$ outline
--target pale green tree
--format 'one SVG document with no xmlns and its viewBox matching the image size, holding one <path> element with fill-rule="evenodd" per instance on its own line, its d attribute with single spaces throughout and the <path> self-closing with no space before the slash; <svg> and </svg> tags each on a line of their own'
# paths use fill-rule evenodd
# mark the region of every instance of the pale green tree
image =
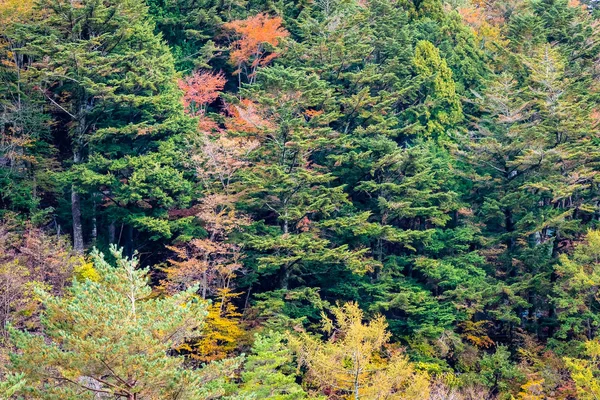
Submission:
<svg viewBox="0 0 600 400">
<path fill-rule="evenodd" d="M 174 347 L 182 342 L 201 326 L 206 314 L 206 303 L 197 299 L 194 288 L 171 297 L 157 298 L 152 296 L 152 289 L 148 286 L 146 269 L 137 269 L 137 260 L 124 258 L 114 246 L 111 251 L 116 260 L 116 267 L 111 266 L 98 251 L 93 253 L 94 266 L 98 274 L 96 279 L 76 280 L 63 297 L 56 297 L 42 291 L 38 292 L 45 309 L 42 319 L 44 336 L 12 329 L 12 340 L 16 350 L 12 356 L 10 372 L 22 375 L 26 383 L 16 391 L 25 398 L 46 399 L 95 399 L 104 396 L 109 398 L 134 400 L 155 399 L 207 399 L 216 398 L 224 394 L 227 381 L 238 360 L 230 360 L 198 370 L 184 369 L 184 358 L 169 355 Z"/>
</svg>

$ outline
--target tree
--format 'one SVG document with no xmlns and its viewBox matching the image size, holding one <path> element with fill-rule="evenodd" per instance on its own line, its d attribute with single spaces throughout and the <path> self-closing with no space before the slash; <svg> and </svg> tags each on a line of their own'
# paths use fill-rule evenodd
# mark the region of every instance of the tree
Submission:
<svg viewBox="0 0 600 400">
<path fill-rule="evenodd" d="M 252 153 L 254 162 L 251 167 L 240 170 L 239 178 L 245 185 L 245 199 L 252 211 L 254 220 L 264 220 L 267 226 L 263 228 L 256 224 L 257 232 L 248 234 L 248 244 L 256 251 L 259 271 L 268 274 L 277 274 L 281 288 L 288 289 L 292 279 L 305 273 L 315 274 L 332 265 L 343 265 L 354 271 L 363 272 L 373 265 L 366 248 L 351 248 L 346 245 L 337 245 L 327 238 L 327 232 L 330 228 L 327 224 L 349 201 L 342 187 L 320 162 L 320 158 L 341 144 L 344 136 L 328 127 L 328 123 L 335 114 L 335 109 L 330 108 L 331 92 L 326 83 L 313 74 L 291 68 L 269 67 L 259 71 L 260 81 L 241 94 L 258 99 L 258 114 L 268 123 L 250 130 L 243 127 L 241 132 L 259 142 L 260 146 Z"/>
<path fill-rule="evenodd" d="M 7 327 L 11 325 L 15 327 L 33 330 L 38 330 L 40 326 L 39 316 L 40 306 L 34 289 L 41 286 L 54 295 L 61 295 L 69 284 L 73 276 L 78 273 L 86 261 L 80 256 L 74 253 L 65 238 L 47 234 L 42 230 L 29 225 L 22 228 L 3 221 L 0 225 L 0 337 L 4 339 L 7 335 Z"/>
<path fill-rule="evenodd" d="M 200 115 L 204 114 L 206 110 L 206 106 L 216 100 L 220 90 L 222 90 L 226 82 L 226 78 L 222 72 L 218 73 L 213 73 L 205 71 L 196 71 L 191 75 L 179 81 L 179 87 L 184 93 L 183 100 L 184 106 L 190 115 Z"/>
<path fill-rule="evenodd" d="M 493 354 L 487 354 L 482 357 L 480 361 L 480 366 L 481 370 L 480 374 L 482 382 L 491 389 L 492 392 L 506 392 L 510 385 L 519 380 L 522 376 L 516 365 L 510 361 L 510 354 L 505 346 L 498 346 Z"/>
<path fill-rule="evenodd" d="M 597 339 L 586 342 L 584 353 L 587 357 L 586 359 L 564 358 L 571 374 L 571 378 L 575 381 L 578 398 L 585 400 L 597 399 L 600 395 L 600 378 L 598 375 L 598 364 L 600 360 L 600 344 Z"/>
<path fill-rule="evenodd" d="M 556 334 L 557 337 L 564 338 L 583 339 L 592 340 L 596 335 L 600 326 L 600 302 L 597 294 L 600 289 L 600 232 L 593 230 L 589 230 L 583 242 L 577 245 L 573 256 L 561 255 L 555 269 L 557 278 L 554 288 L 553 298 L 556 305 L 556 311 L 560 326 Z"/>
<path fill-rule="evenodd" d="M 270 332 L 256 335 L 252 348 L 251 354 L 246 358 L 241 375 L 242 382 L 232 398 L 236 399 L 253 398 L 259 399 L 288 400 L 303 399 L 308 397 L 301 386 L 296 383 L 295 371 L 292 367 L 292 353 L 285 343 L 285 335 L 281 333 Z"/>
<path fill-rule="evenodd" d="M 408 117 L 408 126 L 404 129 L 410 133 L 421 134 L 426 137 L 442 138 L 449 134 L 448 129 L 456 126 L 463 118 L 461 102 L 457 94 L 451 70 L 444 59 L 440 56 L 439 51 L 433 44 L 427 41 L 419 41 L 416 46 L 413 62 L 416 74 L 415 93 L 423 93 L 424 99 L 419 107 L 409 108 L 406 113 Z"/>
<path fill-rule="evenodd" d="M 43 101 L 39 92 L 24 78 L 33 61 L 18 51 L 27 43 L 19 34 L 19 27 L 25 24 L 32 24 L 40 19 L 39 10 L 35 9 L 33 1 L 15 1 L 11 0 L 0 3 L 0 161 L 0 206 L 3 210 L 0 214 L 4 214 L 8 210 L 26 215 L 31 215 L 31 219 L 38 219 L 47 213 L 39 209 L 42 199 L 47 196 L 54 197 L 61 186 L 52 179 L 57 167 L 56 150 L 53 144 L 47 142 L 50 135 L 49 117 L 43 108 Z"/>
<path fill-rule="evenodd" d="M 329 391 L 332 395 L 336 393 L 350 399 L 372 399 L 381 398 L 404 399 L 419 399 L 429 395 L 428 375 L 415 371 L 407 358 L 396 350 L 385 347 L 391 336 L 386 330 L 387 325 L 383 317 L 379 316 L 363 325 L 364 315 L 356 303 L 348 303 L 332 310 L 335 321 L 330 320 L 324 316 L 323 329 L 329 336 L 328 341 L 324 342 L 317 338 L 305 333 L 296 338 L 290 339 L 298 355 L 300 364 L 307 367 L 309 379 L 314 382 L 322 392 Z"/>
<path fill-rule="evenodd" d="M 12 356 L 10 370 L 15 373 L 24 375 L 26 382 L 20 393 L 42 399 L 68 399 L 95 398 L 101 393 L 124 399 L 206 399 L 224 389 L 214 379 L 224 383 L 228 375 L 226 367 L 235 367 L 236 361 L 229 361 L 219 373 L 211 369 L 222 367 L 218 364 L 199 371 L 183 369 L 183 358 L 169 356 L 168 352 L 200 326 L 206 315 L 206 304 L 194 298 L 195 287 L 167 298 L 150 298 L 152 290 L 147 284 L 147 269 L 137 269 L 137 260 L 124 258 L 114 246 L 112 252 L 117 261 L 116 267 L 109 265 L 101 254 L 95 251 L 92 255 L 99 280 L 74 281 L 64 297 L 56 297 L 42 291 L 38 292 L 45 308 L 42 321 L 46 338 L 12 328 L 11 335 L 16 351 Z"/>
<path fill-rule="evenodd" d="M 243 71 L 251 84 L 255 82 L 257 68 L 265 66 L 278 56 L 277 50 L 282 40 L 290 34 L 282 26 L 282 21 L 281 17 L 271 17 L 264 13 L 260 13 L 244 20 L 237 20 L 224 24 L 223 28 L 233 31 L 239 38 L 233 41 L 231 45 L 230 58 L 230 62 L 237 68 L 234 74 L 240 76 Z"/>
<path fill-rule="evenodd" d="M 183 136 L 192 126 L 192 120 L 183 117 L 172 57 L 160 37 L 153 33 L 153 25 L 148 22 L 147 7 L 139 0 L 118 0 L 107 2 L 86 1 L 74 3 L 62 0 L 44 0 L 36 5 L 48 15 L 19 29 L 19 36 L 25 44 L 17 52 L 35 61 L 27 70 L 27 78 L 44 98 L 55 119 L 54 133 L 55 140 L 67 143 L 73 159 L 63 161 L 63 178 L 71 183 L 71 209 L 74 250 L 82 253 L 86 236 L 95 239 L 98 224 L 97 207 L 103 202 L 106 226 L 112 226 L 119 217 L 127 227 L 125 238 L 127 253 L 132 254 L 133 228 L 150 233 L 152 239 L 171 236 L 168 222 L 164 220 L 166 210 L 189 200 L 190 184 L 177 167 L 183 158 L 179 144 Z M 82 214 L 82 200 L 90 203 L 91 214 Z M 88 231 L 83 230 L 86 218 L 90 222 Z"/>
</svg>

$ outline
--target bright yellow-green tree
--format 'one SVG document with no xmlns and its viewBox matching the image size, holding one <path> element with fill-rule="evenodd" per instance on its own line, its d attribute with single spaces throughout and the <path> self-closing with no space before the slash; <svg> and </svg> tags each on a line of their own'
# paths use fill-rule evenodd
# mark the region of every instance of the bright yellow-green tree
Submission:
<svg viewBox="0 0 600 400">
<path fill-rule="evenodd" d="M 332 310 L 334 321 L 324 316 L 323 330 L 330 337 L 324 342 L 314 336 L 304 333 L 297 337 L 291 337 L 290 341 L 298 356 L 300 364 L 306 367 L 308 371 L 307 378 L 325 393 L 348 399 L 401 399 L 406 400 L 427 398 L 429 394 L 428 375 L 416 371 L 405 355 L 386 347 L 390 339 L 390 334 L 387 330 L 387 324 L 383 316 L 379 316 L 363 324 L 364 314 L 356 303 L 347 303 Z"/>
<path fill-rule="evenodd" d="M 583 400 L 594 400 L 600 398 L 600 375 L 598 371 L 600 371 L 600 341 L 596 340 L 586 342 L 585 347 L 585 352 L 589 359 L 583 359 L 566 358 L 565 361 L 571 373 L 571 377 L 574 381 L 577 389 L 578 399 Z"/>
</svg>

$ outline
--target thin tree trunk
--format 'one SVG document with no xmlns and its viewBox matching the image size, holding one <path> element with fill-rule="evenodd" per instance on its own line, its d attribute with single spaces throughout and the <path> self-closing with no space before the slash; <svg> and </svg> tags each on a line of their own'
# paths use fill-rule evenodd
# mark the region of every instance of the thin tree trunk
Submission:
<svg viewBox="0 0 600 400">
<path fill-rule="evenodd" d="M 71 205 L 73 228 L 73 247 L 75 252 L 83 254 L 84 248 L 82 223 L 81 220 L 81 202 L 80 195 L 77 191 L 77 186 L 73 182 L 71 189 Z M 74 166 L 82 162 L 83 140 L 86 129 L 86 121 L 85 114 L 86 100 L 81 98 L 78 109 L 77 120 L 77 125 L 73 141 L 73 156 Z"/>
<path fill-rule="evenodd" d="M 81 219 L 81 211 L 80 196 L 76 189 L 76 187 L 73 183 L 71 190 L 71 206 L 73 225 L 73 247 L 75 252 L 79 253 L 83 253 L 84 249 L 83 238 L 82 226 Z"/>
<path fill-rule="evenodd" d="M 96 200 L 96 196 L 94 193 L 93 197 L 92 206 L 92 230 L 91 235 L 92 239 L 92 243 L 95 247 L 96 244 L 97 236 L 97 225 L 96 204 L 97 206 Z"/>
<path fill-rule="evenodd" d="M 115 222 L 113 221 L 111 221 L 108 227 L 108 232 L 109 244 L 111 244 L 115 243 L 116 235 L 116 229 Z"/>
<path fill-rule="evenodd" d="M 292 266 L 288 265 L 284 265 L 283 268 L 281 277 L 280 284 L 281 289 L 288 290 L 289 286 L 289 281 L 291 276 Z"/>
<path fill-rule="evenodd" d="M 129 258 L 133 257 L 134 250 L 133 239 L 133 228 L 131 225 L 127 225 L 126 228 L 125 248 L 126 256 Z"/>
<path fill-rule="evenodd" d="M 79 253 L 83 253 L 84 249 L 83 236 L 81 217 L 81 202 L 80 195 L 77 191 L 76 185 L 72 183 L 71 192 L 71 205 L 73 229 L 73 247 L 75 252 Z M 74 164 L 79 164 L 81 161 L 81 150 L 77 142 L 74 149 Z"/>
</svg>

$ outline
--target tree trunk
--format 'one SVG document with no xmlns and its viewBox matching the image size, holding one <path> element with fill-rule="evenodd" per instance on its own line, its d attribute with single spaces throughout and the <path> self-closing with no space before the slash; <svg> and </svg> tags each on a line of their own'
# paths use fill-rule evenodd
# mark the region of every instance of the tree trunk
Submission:
<svg viewBox="0 0 600 400">
<path fill-rule="evenodd" d="M 77 191 L 76 184 L 72 184 L 71 191 L 71 205 L 73 229 L 73 247 L 75 252 L 79 253 L 83 253 L 84 249 L 82 224 L 81 219 L 81 202 L 80 195 Z M 84 96 L 79 102 L 77 117 L 76 121 L 77 125 L 74 133 L 72 145 L 73 147 L 73 158 L 74 166 L 82 162 L 83 153 L 83 141 L 86 131 L 86 103 L 87 101 Z"/>
<path fill-rule="evenodd" d="M 505 222 L 505 228 L 507 233 L 511 233 L 514 232 L 514 225 L 512 211 L 508 208 L 504 210 Z M 512 251 L 514 247 L 515 242 L 513 237 L 511 235 L 511 237 L 507 239 L 506 244 L 507 246 L 507 250 Z"/>
<path fill-rule="evenodd" d="M 289 281 L 291 276 L 292 266 L 286 265 L 282 267 L 282 269 L 280 283 L 280 285 L 281 289 L 288 290 L 289 286 Z"/>
<path fill-rule="evenodd" d="M 72 213 L 73 235 L 73 247 L 75 252 L 79 253 L 83 253 L 84 250 L 83 235 L 81 217 L 81 204 L 80 195 L 77 191 L 76 185 L 72 183 L 71 194 L 71 209 Z M 77 142 L 74 149 L 74 164 L 77 164 L 81 162 L 81 150 Z"/>
<path fill-rule="evenodd" d="M 134 251 L 133 238 L 133 228 L 130 224 L 126 226 L 125 248 L 125 253 L 128 258 L 134 257 L 133 256 Z"/>
<path fill-rule="evenodd" d="M 115 222 L 113 221 L 111 221 L 108 228 L 108 232 L 109 244 L 111 244 L 115 243 L 116 235 L 116 229 Z"/>
<path fill-rule="evenodd" d="M 97 207 L 96 196 L 94 193 L 93 197 L 92 208 L 92 230 L 91 234 L 92 240 L 92 245 L 94 246 L 96 245 L 97 235 L 97 220 L 96 209 Z"/>
</svg>

